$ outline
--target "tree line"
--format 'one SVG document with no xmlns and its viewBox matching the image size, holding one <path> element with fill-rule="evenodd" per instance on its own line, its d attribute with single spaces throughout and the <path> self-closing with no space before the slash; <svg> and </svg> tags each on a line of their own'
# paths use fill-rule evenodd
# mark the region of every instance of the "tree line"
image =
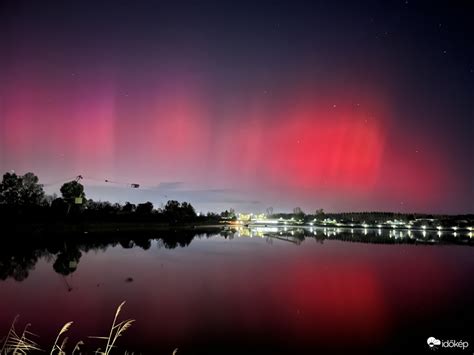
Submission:
<svg viewBox="0 0 474 355">
<path fill-rule="evenodd" d="M 193 206 L 187 202 L 179 202 L 175 200 L 168 200 L 164 206 L 157 208 L 149 201 L 137 204 L 129 202 L 122 204 L 105 201 L 96 201 L 87 198 L 82 184 L 77 181 L 70 181 L 63 184 L 60 189 L 61 196 L 53 195 L 48 195 L 44 192 L 43 185 L 39 183 L 39 178 L 33 173 L 29 172 L 23 175 L 18 175 L 13 172 L 6 172 L 0 184 L 0 213 L 10 221 L 32 222 L 77 221 L 95 221 L 164 222 L 172 224 L 213 220 L 217 221 L 221 216 L 211 213 L 199 217 Z"/>
</svg>

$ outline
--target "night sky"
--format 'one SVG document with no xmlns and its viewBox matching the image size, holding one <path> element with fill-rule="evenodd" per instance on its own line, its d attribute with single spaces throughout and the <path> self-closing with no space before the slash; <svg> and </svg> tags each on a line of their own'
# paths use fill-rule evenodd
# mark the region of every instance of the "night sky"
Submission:
<svg viewBox="0 0 474 355">
<path fill-rule="evenodd" d="M 168 199 L 188 200 L 200 211 L 215 211 L 233 207 L 238 211 L 263 211 L 271 205 L 278 212 L 299 206 L 309 213 L 320 207 L 328 211 L 384 210 L 410 212 L 459 213 L 474 212 L 473 124 L 474 110 L 474 1 L 454 1 L 284 1 L 25 1 L 11 0 L 0 4 L 0 171 L 36 172 L 48 193 L 57 191 L 64 181 L 81 173 L 88 197 L 105 200 L 141 202 L 149 200 L 158 206 Z M 126 183 L 141 183 L 142 189 L 131 189 Z M 117 183 L 104 183 L 105 178 Z"/>
</svg>

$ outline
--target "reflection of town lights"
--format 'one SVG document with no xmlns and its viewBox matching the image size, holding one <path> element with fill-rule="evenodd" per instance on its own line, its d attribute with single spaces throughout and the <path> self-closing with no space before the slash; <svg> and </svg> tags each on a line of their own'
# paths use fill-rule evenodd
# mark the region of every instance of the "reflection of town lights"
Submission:
<svg viewBox="0 0 474 355">
<path fill-rule="evenodd" d="M 457 237 L 457 232 L 455 232 L 453 233 L 454 237 Z"/>
<path fill-rule="evenodd" d="M 426 237 L 427 234 L 426 231 L 423 231 L 422 233 L 423 237 Z"/>
<path fill-rule="evenodd" d="M 367 235 L 367 231 L 368 233 L 367 229 L 364 229 L 364 235 Z"/>
<path fill-rule="evenodd" d="M 437 232 L 438 237 L 441 237 L 442 236 L 442 232 L 440 231 Z"/>
<path fill-rule="evenodd" d="M 382 231 L 379 227 L 378 231 L 378 235 L 381 236 L 382 232 Z"/>
<path fill-rule="evenodd" d="M 352 230 L 351 228 L 350 233 L 353 234 L 354 232 L 353 228 Z"/>
</svg>

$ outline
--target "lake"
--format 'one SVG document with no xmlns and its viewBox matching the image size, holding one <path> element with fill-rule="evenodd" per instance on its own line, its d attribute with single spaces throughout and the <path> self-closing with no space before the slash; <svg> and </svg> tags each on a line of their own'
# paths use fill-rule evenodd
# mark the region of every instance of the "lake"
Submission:
<svg viewBox="0 0 474 355">
<path fill-rule="evenodd" d="M 106 345 L 102 340 L 87 337 L 108 335 L 116 307 L 126 300 L 119 319 L 136 319 L 118 340 L 115 353 L 171 354 L 178 347 L 176 354 L 283 354 L 377 353 L 430 352 L 426 339 L 431 336 L 441 339 L 469 339 L 474 319 L 474 251 L 471 235 L 441 236 L 429 233 L 383 230 L 331 230 L 320 228 L 275 228 L 229 230 L 218 232 L 185 231 L 134 233 L 110 233 L 106 235 L 86 235 L 64 240 L 24 242 L 19 241 L 0 250 L 0 338 L 6 334 L 14 317 L 18 314 L 17 331 L 31 323 L 29 330 L 38 335 L 34 340 L 49 351 L 60 328 L 68 321 L 75 321 L 66 335 L 70 337 L 65 349 L 70 353 L 76 342 L 82 340 L 86 343 L 83 349 L 91 351 Z"/>
</svg>

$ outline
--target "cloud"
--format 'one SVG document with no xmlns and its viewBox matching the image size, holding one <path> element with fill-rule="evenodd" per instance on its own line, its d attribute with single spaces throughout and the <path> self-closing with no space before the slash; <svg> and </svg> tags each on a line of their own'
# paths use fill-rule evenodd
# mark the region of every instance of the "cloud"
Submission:
<svg viewBox="0 0 474 355">
<path fill-rule="evenodd" d="M 163 182 L 159 183 L 158 187 L 156 188 L 160 189 L 169 190 L 173 190 L 181 188 L 184 186 L 184 182 L 178 181 L 173 181 L 169 182 Z"/>
<path fill-rule="evenodd" d="M 95 200 L 105 200 L 124 203 L 128 201 L 135 203 L 150 201 L 157 207 L 169 200 L 186 201 L 190 202 L 199 210 L 206 210 L 217 211 L 227 209 L 232 207 L 240 210 L 253 211 L 263 204 L 252 195 L 233 189 L 224 188 L 212 189 L 195 189 L 187 187 L 185 183 L 176 181 L 177 182 L 165 182 L 154 188 L 145 186 L 141 186 L 137 189 L 121 186 L 112 186 L 96 185 L 86 186 L 86 196 Z"/>
</svg>

